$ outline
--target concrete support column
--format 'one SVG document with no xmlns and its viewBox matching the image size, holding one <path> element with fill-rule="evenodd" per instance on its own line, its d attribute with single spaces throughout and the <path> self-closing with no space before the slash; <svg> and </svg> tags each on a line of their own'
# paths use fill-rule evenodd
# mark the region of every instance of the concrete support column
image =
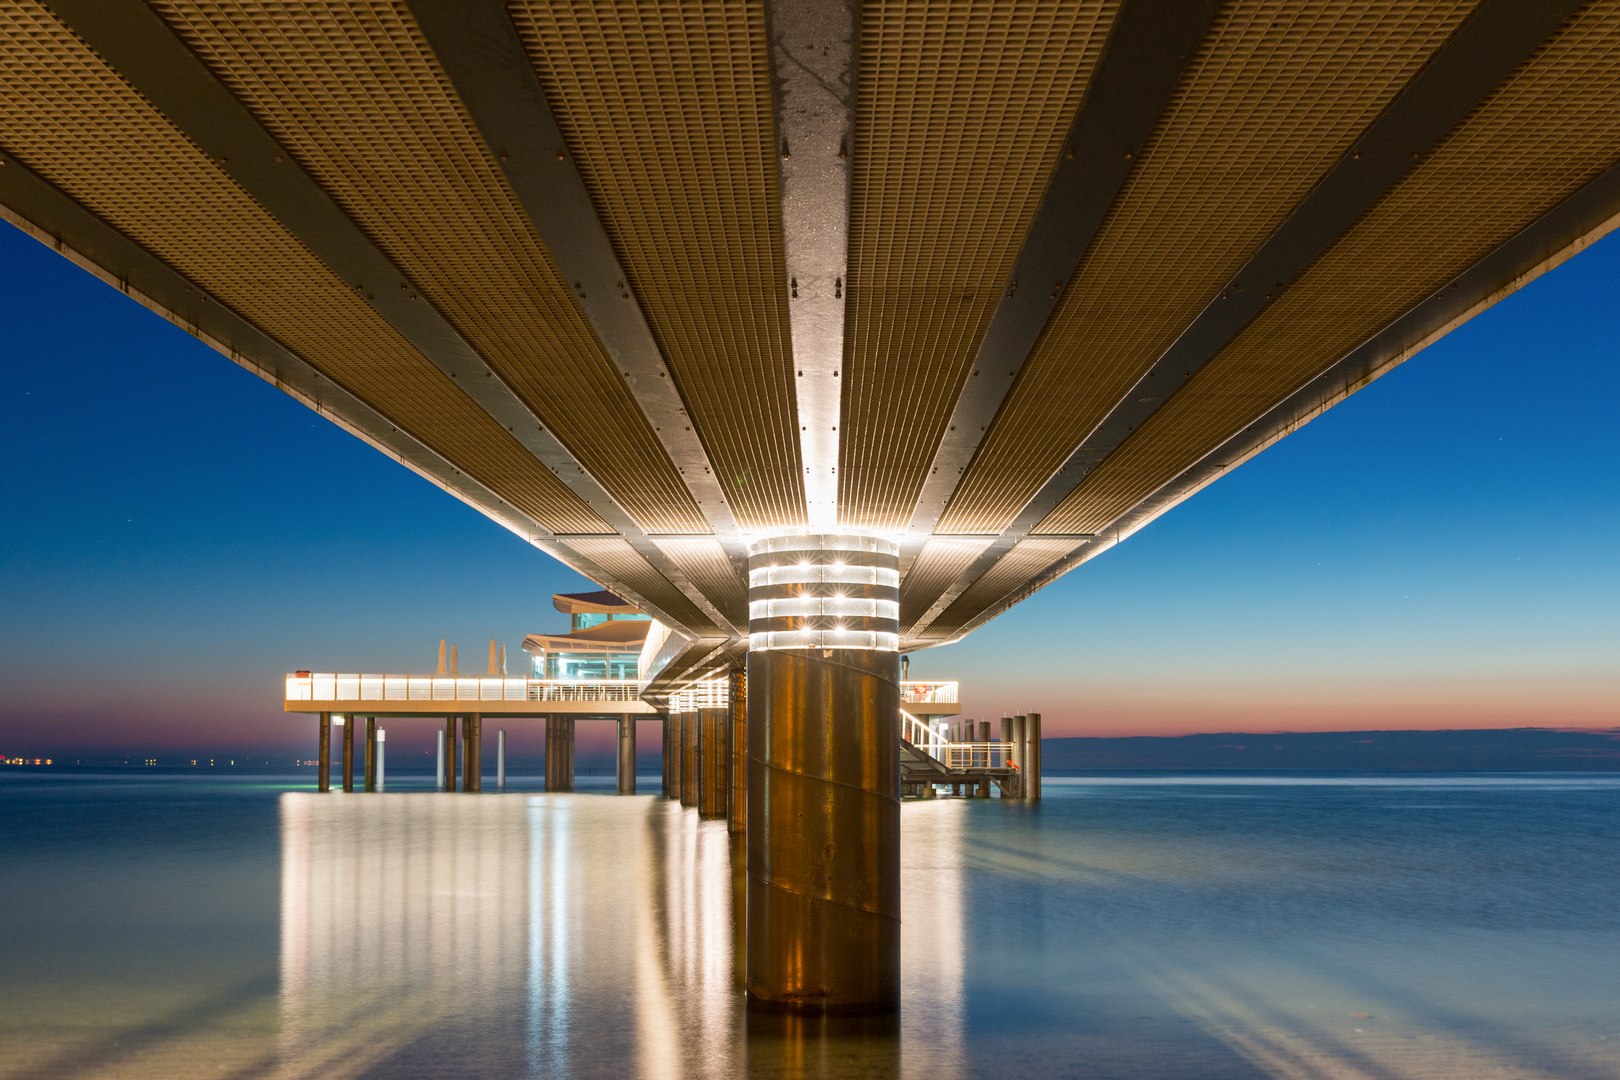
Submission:
<svg viewBox="0 0 1620 1080">
<path fill-rule="evenodd" d="M 1038 799 L 1042 798 L 1042 745 L 1041 714 L 1033 712 L 1027 715 L 1029 754 L 1030 759 L 1029 776 L 1032 788 L 1031 798 Z"/>
<path fill-rule="evenodd" d="M 367 716 L 366 721 L 366 732 L 364 774 L 364 790 L 368 792 L 375 792 L 377 787 L 377 725 L 375 716 Z"/>
<path fill-rule="evenodd" d="M 809 1013 L 890 1011 L 898 1006 L 900 979 L 898 553 L 893 541 L 875 537 L 812 535 L 762 539 L 750 548 L 750 607 L 767 600 L 762 618 L 751 619 L 747 677 L 748 716 L 746 966 L 750 1007 Z"/>
<path fill-rule="evenodd" d="M 445 760 L 446 747 L 445 742 L 445 731 L 437 731 L 437 749 L 435 779 L 435 785 L 438 790 L 443 790 L 446 775 Z"/>
<path fill-rule="evenodd" d="M 504 791 L 506 784 L 506 732 L 501 728 L 498 732 L 497 747 L 497 791 Z"/>
<path fill-rule="evenodd" d="M 616 776 L 618 793 L 632 795 L 636 794 L 636 720 L 632 714 L 621 714 L 618 719 L 617 762 Z"/>
<path fill-rule="evenodd" d="M 728 830 L 735 835 L 746 832 L 747 778 L 747 681 L 745 668 L 732 670 L 729 676 L 729 701 L 730 747 L 728 797 Z"/>
<path fill-rule="evenodd" d="M 318 792 L 328 792 L 330 787 L 331 729 L 331 713 L 322 711 L 319 715 L 318 740 L 318 767 L 317 788 Z"/>
<path fill-rule="evenodd" d="M 699 735 L 699 712 L 684 709 L 681 714 L 681 801 L 684 806 L 696 807 L 701 779 L 701 751 Z"/>
<path fill-rule="evenodd" d="M 385 788 L 386 752 L 386 731 L 380 728 L 377 733 L 377 751 L 376 790 L 381 793 Z"/>
<path fill-rule="evenodd" d="M 345 717 L 341 761 L 341 767 L 342 787 L 344 792 L 354 792 L 354 740 L 355 716 Z"/>
<path fill-rule="evenodd" d="M 455 717 L 447 717 L 443 736 L 445 745 L 443 787 L 446 792 L 454 792 L 456 788 L 457 758 L 457 738 Z"/>
</svg>

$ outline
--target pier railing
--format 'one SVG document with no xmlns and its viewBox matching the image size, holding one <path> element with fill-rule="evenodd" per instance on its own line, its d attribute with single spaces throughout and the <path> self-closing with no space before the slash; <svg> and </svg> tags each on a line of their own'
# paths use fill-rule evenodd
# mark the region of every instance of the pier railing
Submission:
<svg viewBox="0 0 1620 1080">
<path fill-rule="evenodd" d="M 1003 769 L 1013 766 L 1014 745 L 1010 742 L 951 742 L 946 740 L 941 729 L 930 725 L 902 709 L 902 737 L 915 748 L 936 759 L 950 769 Z"/>
<path fill-rule="evenodd" d="M 340 674 L 315 673 L 286 675 L 286 701 L 474 701 L 633 702 L 639 700 L 637 679 L 580 681 L 547 680 L 502 676 L 445 676 L 386 674 Z"/>
<path fill-rule="evenodd" d="M 959 683 L 955 681 L 903 681 L 901 685 L 901 703 L 931 703 L 954 704 L 958 702 Z"/>
</svg>

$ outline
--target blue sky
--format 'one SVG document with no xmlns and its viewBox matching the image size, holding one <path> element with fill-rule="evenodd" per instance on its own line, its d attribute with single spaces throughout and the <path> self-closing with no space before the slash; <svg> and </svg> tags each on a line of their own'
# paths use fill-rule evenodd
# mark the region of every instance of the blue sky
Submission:
<svg viewBox="0 0 1620 1080">
<path fill-rule="evenodd" d="M 1526 288 L 1132 537 L 958 645 L 915 655 L 912 676 L 961 678 L 968 711 L 1043 710 L 1049 734 L 1620 723 L 1620 417 L 1620 244 L 1605 241 Z M 278 709 L 279 675 L 290 669 L 428 670 L 442 636 L 481 659 L 491 636 L 515 650 L 524 633 L 564 626 L 548 596 L 590 583 L 9 226 L 0 226 L 0 308 L 4 313 L 4 500 L 10 527 L 0 531 L 0 679 L 0 752 L 87 746 L 303 747 L 306 732 Z"/>
</svg>

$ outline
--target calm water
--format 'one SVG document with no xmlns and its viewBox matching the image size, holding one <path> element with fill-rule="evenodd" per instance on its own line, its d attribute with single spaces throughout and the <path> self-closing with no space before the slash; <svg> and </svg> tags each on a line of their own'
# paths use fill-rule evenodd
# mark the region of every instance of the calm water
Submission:
<svg viewBox="0 0 1620 1080">
<path fill-rule="evenodd" d="M 1133 777 L 1049 779 L 1043 805 L 945 800 L 904 806 L 905 991 L 898 1019 L 826 1025 L 749 1017 L 735 988 L 733 873 L 726 831 L 660 799 L 585 795 L 307 795 L 289 780 L 47 776 L 0 775 L 5 848 L 0 868 L 0 1077 L 390 1077 L 730 1076 L 1475 1078 L 1620 1076 L 1620 778 L 1570 775 L 1424 778 Z"/>
</svg>

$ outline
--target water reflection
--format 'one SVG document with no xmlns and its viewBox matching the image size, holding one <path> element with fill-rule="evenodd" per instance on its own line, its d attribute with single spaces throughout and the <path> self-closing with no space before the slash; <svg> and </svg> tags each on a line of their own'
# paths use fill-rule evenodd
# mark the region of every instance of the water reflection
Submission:
<svg viewBox="0 0 1620 1080">
<path fill-rule="evenodd" d="M 959 1055 L 963 988 L 960 805 L 932 807 L 908 820 L 905 1018 L 816 1021 L 747 1015 L 741 990 L 739 906 L 742 850 L 721 822 L 703 822 L 667 801 L 565 795 L 477 798 L 400 794 L 378 799 L 288 794 L 282 799 L 282 1074 L 288 1077 L 462 1075 L 721 1077 L 819 1074 L 893 1076 L 902 1072 L 952 1077 Z"/>
</svg>

